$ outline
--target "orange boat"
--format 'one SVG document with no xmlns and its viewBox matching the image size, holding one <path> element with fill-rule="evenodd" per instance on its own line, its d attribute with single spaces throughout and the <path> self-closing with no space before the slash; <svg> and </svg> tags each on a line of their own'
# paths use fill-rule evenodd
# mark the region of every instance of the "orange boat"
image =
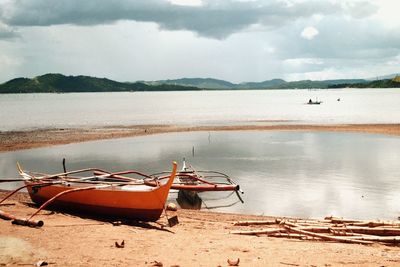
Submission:
<svg viewBox="0 0 400 267">
<path fill-rule="evenodd" d="M 171 189 L 193 191 L 198 192 L 215 191 L 213 192 L 222 191 L 238 191 L 243 193 L 239 185 L 234 182 L 229 176 L 221 172 L 204 170 L 196 171 L 190 164 L 187 168 L 185 160 L 184 159 L 182 169 L 176 173 L 175 180 L 171 185 Z M 112 173 L 107 171 L 97 170 L 93 172 L 96 175 L 110 175 L 110 178 L 120 179 L 123 180 L 130 178 L 124 175 L 130 174 L 135 171 L 130 170 Z M 146 178 L 157 177 L 160 179 L 165 179 L 169 177 L 168 174 L 171 172 L 165 171 L 164 172 L 156 173 L 146 177 L 143 179 L 144 183 L 149 186 L 157 186 L 157 185 L 154 179 L 146 179 Z"/>
<path fill-rule="evenodd" d="M 110 217 L 132 219 L 146 221 L 154 221 L 158 220 L 162 213 L 171 186 L 174 180 L 176 172 L 177 165 L 174 161 L 172 171 L 168 176 L 163 179 L 156 178 L 136 172 L 140 176 L 144 176 L 146 180 L 151 179 L 157 186 L 148 186 L 140 179 L 123 180 L 111 178 L 113 174 L 81 176 L 77 176 L 87 172 L 92 173 L 98 169 L 91 168 L 50 175 L 31 172 L 26 172 L 18 165 L 19 172 L 23 179 L 32 201 L 42 206 L 37 211 L 26 220 L 27 222 L 42 209 L 48 206 L 74 211 L 85 212 Z"/>
</svg>

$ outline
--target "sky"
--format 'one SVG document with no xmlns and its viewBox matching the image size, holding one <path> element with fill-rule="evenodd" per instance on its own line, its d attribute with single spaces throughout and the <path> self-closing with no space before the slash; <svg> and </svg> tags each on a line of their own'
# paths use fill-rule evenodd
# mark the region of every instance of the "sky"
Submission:
<svg viewBox="0 0 400 267">
<path fill-rule="evenodd" d="M 47 73 L 61 73 L 65 75 L 85 75 L 108 78 L 119 81 L 158 80 L 192 77 L 221 79 L 236 83 L 252 81 L 256 82 L 278 78 L 289 81 L 309 79 L 317 80 L 353 78 L 372 78 L 400 72 L 400 1 L 395 0 L 200 0 L 6 0 L 0 0 L 0 83 L 18 77 L 33 77 Z"/>
</svg>

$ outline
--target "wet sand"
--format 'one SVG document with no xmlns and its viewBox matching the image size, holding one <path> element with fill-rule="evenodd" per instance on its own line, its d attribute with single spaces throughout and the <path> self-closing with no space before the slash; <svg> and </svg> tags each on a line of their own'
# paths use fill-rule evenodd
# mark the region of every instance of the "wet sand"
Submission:
<svg viewBox="0 0 400 267">
<path fill-rule="evenodd" d="M 146 125 L 124 126 L 117 126 L 89 128 L 44 129 L 25 131 L 6 131 L 0 132 L 0 152 L 49 146 L 89 141 L 94 140 L 120 138 L 172 132 L 205 131 L 230 131 L 241 130 L 280 131 L 318 131 L 351 132 L 358 132 L 393 135 L 400 135 L 400 124 L 341 124 L 339 125 L 252 125 L 230 126 L 185 126 L 163 125 Z"/>
</svg>

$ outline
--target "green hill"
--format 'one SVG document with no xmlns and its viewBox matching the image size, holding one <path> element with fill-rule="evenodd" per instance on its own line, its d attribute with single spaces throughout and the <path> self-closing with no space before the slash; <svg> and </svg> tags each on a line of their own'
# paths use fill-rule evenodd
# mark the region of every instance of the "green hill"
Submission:
<svg viewBox="0 0 400 267">
<path fill-rule="evenodd" d="M 258 89 L 273 88 L 277 88 L 282 85 L 288 83 L 282 79 L 271 79 L 273 80 L 268 80 L 260 82 L 249 82 L 241 83 L 236 85 L 236 88 L 245 89 Z"/>
<path fill-rule="evenodd" d="M 388 79 L 378 80 L 368 82 L 351 84 L 345 84 L 347 83 L 342 84 L 332 85 L 328 87 L 331 88 L 379 88 L 400 88 L 400 83 L 398 77 L 396 77 L 392 79 Z"/>
<path fill-rule="evenodd" d="M 316 81 L 306 80 L 290 82 L 280 79 L 276 79 L 268 80 L 260 82 L 247 82 L 236 84 L 221 80 L 209 78 L 182 78 L 184 79 L 167 80 L 163 80 L 150 82 L 146 82 L 146 84 L 153 85 L 167 84 L 172 85 L 176 85 L 189 86 L 196 87 L 204 89 L 247 89 L 292 89 L 299 88 L 297 89 L 320 88 L 327 88 L 332 85 L 347 83 L 345 84 L 362 83 L 367 81 L 360 79 L 327 80 L 323 81 Z"/>
<path fill-rule="evenodd" d="M 105 92 L 138 91 L 178 91 L 211 90 L 246 90 L 269 89 L 308 89 L 313 88 L 317 89 L 332 88 L 343 88 L 347 87 L 358 88 L 393 88 L 400 87 L 400 76 L 390 79 L 371 81 L 359 79 L 326 80 L 322 81 L 305 80 L 288 82 L 281 79 L 276 79 L 259 82 L 249 82 L 236 84 L 221 80 L 209 78 L 188 78 L 147 82 L 119 82 L 104 78 L 98 78 L 87 76 L 67 76 L 60 74 L 46 74 L 31 79 L 27 78 L 16 78 L 0 85 L 0 93 L 55 93 L 78 92 Z"/>
<path fill-rule="evenodd" d="M 206 89 L 231 89 L 235 88 L 236 85 L 227 81 L 217 79 L 209 78 L 184 78 L 180 79 L 164 80 L 155 81 L 151 81 L 145 82 L 146 84 L 153 85 L 167 84 L 172 85 L 188 86 L 201 88 Z"/>
<path fill-rule="evenodd" d="M 98 78 L 86 76 L 65 76 L 61 74 L 44 74 L 46 75 L 39 76 L 32 79 L 24 78 L 17 78 L 0 85 L 0 93 L 49 93 L 84 92 L 99 92 L 134 91 L 174 91 L 197 90 L 201 90 L 198 88 L 187 86 L 170 85 L 166 84 L 156 85 L 149 85 L 140 82 L 130 83 L 124 83 L 118 82 L 104 78 Z"/>
</svg>

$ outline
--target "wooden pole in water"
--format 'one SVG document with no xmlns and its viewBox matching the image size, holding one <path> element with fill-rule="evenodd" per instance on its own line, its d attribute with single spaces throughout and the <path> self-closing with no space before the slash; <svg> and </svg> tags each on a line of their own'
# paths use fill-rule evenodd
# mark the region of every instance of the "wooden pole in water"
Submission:
<svg viewBox="0 0 400 267">
<path fill-rule="evenodd" d="M 62 162 L 64 173 L 68 172 L 66 170 L 66 163 L 65 165 L 66 161 L 64 157 L 62 161 Z"/>
</svg>

